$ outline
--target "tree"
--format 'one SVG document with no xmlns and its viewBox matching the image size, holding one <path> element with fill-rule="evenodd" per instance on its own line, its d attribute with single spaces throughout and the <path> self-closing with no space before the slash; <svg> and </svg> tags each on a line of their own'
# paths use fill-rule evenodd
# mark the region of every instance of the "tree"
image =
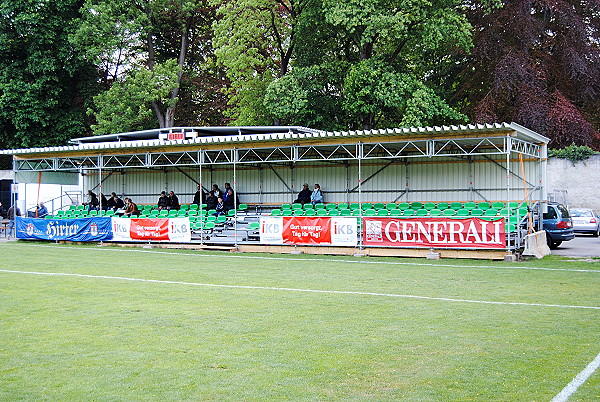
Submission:
<svg viewBox="0 0 600 402">
<path fill-rule="evenodd" d="M 141 1 L 87 0 L 85 7 L 87 13 L 74 40 L 82 47 L 88 50 L 88 55 L 98 66 L 108 90 L 95 99 L 97 125 L 93 126 L 97 133 L 102 133 L 146 128 L 150 126 L 171 127 L 179 120 L 191 121 L 190 117 L 178 118 L 178 108 L 182 86 L 189 92 L 184 94 L 188 112 L 193 109 L 196 77 L 204 75 L 207 70 L 215 72 L 212 57 L 212 47 L 208 36 L 214 16 L 213 8 L 202 0 L 145 0 Z M 217 120 L 214 108 L 211 112 L 211 120 Z M 213 79 L 213 84 L 221 84 Z M 212 88 L 215 93 L 220 88 Z M 219 98 L 214 101 L 219 104 Z"/>
<path fill-rule="evenodd" d="M 72 138 L 89 134 L 89 123 L 84 112 L 97 91 L 95 67 L 86 62 L 79 51 L 69 43 L 69 36 L 75 29 L 75 24 L 82 3 L 74 0 L 41 1 L 37 0 L 5 0 L 0 7 L 0 148 L 62 145 Z"/>
<path fill-rule="evenodd" d="M 230 85 L 227 91 L 232 107 L 229 114 L 236 124 L 269 124 L 278 121 L 277 117 L 270 116 L 264 104 L 264 98 L 267 87 L 274 79 L 284 77 L 289 71 L 296 44 L 296 23 L 307 0 L 229 0 L 215 3 L 218 7 L 218 19 L 214 25 L 215 45 L 217 60 L 225 69 Z"/>
<path fill-rule="evenodd" d="M 305 106 L 302 110 L 288 110 L 286 114 L 290 119 L 310 123 L 318 121 L 320 115 L 337 116 L 337 120 L 328 118 L 329 128 L 364 129 L 393 125 L 422 125 L 440 122 L 464 121 L 465 117 L 448 105 L 444 98 L 444 91 L 429 77 L 437 77 L 437 66 L 430 61 L 455 53 L 460 49 L 467 50 L 471 47 L 470 25 L 461 11 L 459 1 L 445 0 L 426 2 L 414 0 L 370 0 L 360 1 L 310 0 L 300 17 L 294 67 L 290 73 L 296 77 L 272 84 L 267 93 L 268 109 L 272 114 L 281 113 L 289 103 L 289 99 L 278 97 L 288 89 L 294 93 L 304 90 Z"/>
<path fill-rule="evenodd" d="M 504 0 L 501 8 L 488 12 L 477 4 L 470 8 L 469 17 L 475 29 L 473 54 L 464 70 L 459 76 L 462 82 L 455 99 L 464 111 L 476 122 L 515 121 L 551 138 L 553 147 L 563 147 L 571 144 L 600 146 L 598 111 L 600 106 L 600 39 L 599 32 L 600 24 L 600 1 L 567 0 L 555 2 L 541 0 Z"/>
</svg>

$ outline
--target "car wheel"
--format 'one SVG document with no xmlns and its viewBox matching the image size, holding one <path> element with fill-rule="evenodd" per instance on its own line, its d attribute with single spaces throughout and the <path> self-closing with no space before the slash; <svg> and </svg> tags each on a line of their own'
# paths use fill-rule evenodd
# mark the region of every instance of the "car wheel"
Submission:
<svg viewBox="0 0 600 402">
<path fill-rule="evenodd" d="M 552 244 L 553 242 L 551 237 L 549 233 L 546 230 L 546 242 L 548 246 L 548 247 L 552 248 Z"/>
<path fill-rule="evenodd" d="M 600 229 L 595 229 L 597 230 L 593 232 L 592 235 L 594 237 L 599 237 L 600 235 Z"/>
<path fill-rule="evenodd" d="M 549 249 L 557 249 L 562 243 L 562 241 L 558 241 L 556 242 L 552 242 L 549 247 L 551 248 Z"/>
</svg>

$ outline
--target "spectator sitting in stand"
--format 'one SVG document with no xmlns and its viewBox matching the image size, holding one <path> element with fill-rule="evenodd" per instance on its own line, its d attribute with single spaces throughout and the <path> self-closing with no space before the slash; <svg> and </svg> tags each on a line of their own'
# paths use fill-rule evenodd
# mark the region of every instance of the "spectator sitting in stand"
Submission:
<svg viewBox="0 0 600 402">
<path fill-rule="evenodd" d="M 160 210 L 167 209 L 169 205 L 169 199 L 165 191 L 162 191 L 157 204 L 158 210 Z"/>
<path fill-rule="evenodd" d="M 206 199 L 207 209 L 215 209 L 219 198 L 222 198 L 222 194 L 220 189 L 219 189 L 217 184 L 213 184 L 212 189 Z"/>
<path fill-rule="evenodd" d="M 113 209 L 114 210 L 116 211 L 124 208 L 125 206 L 125 204 L 123 200 L 119 198 L 115 192 L 114 191 L 111 195 L 111 199 L 114 204 Z"/>
<path fill-rule="evenodd" d="M 323 203 L 323 196 L 319 184 L 314 184 L 314 189 L 311 195 L 311 201 L 312 205 L 316 205 L 318 203 Z"/>
<path fill-rule="evenodd" d="M 227 211 L 226 211 L 223 199 L 220 196 L 217 200 L 217 203 L 214 209 L 217 211 L 214 213 L 213 214 L 214 216 L 218 216 L 226 214 Z"/>
<path fill-rule="evenodd" d="M 139 210 L 137 206 L 131 199 L 132 198 L 125 198 L 125 202 L 126 206 L 124 213 L 124 215 L 129 217 L 133 215 L 138 216 L 139 214 Z"/>
<path fill-rule="evenodd" d="M 171 191 L 169 193 L 169 204 L 168 209 L 171 210 L 179 210 L 180 208 L 180 206 L 178 198 L 174 193 L 175 192 Z"/>
<path fill-rule="evenodd" d="M 47 209 L 42 202 L 40 202 L 36 209 L 36 214 L 37 218 L 43 218 L 48 215 L 48 211 Z"/>
<path fill-rule="evenodd" d="M 311 198 L 312 192 L 310 191 L 308 183 L 303 183 L 303 188 L 298 195 L 298 198 L 293 202 L 295 203 L 299 203 L 303 205 L 311 202 Z"/>
<path fill-rule="evenodd" d="M 99 205 L 99 201 L 97 196 L 92 190 L 88 190 L 88 198 L 87 202 L 82 205 L 87 205 L 89 213 L 92 210 L 97 210 Z"/>
<path fill-rule="evenodd" d="M 0 201 L 0 216 L 2 219 L 6 219 L 7 213 L 6 209 L 4 207 Z"/>
<path fill-rule="evenodd" d="M 14 228 L 15 224 L 15 218 L 16 216 L 20 217 L 21 216 L 21 212 L 19 208 L 13 205 L 8 209 L 7 216 L 9 220 L 8 233 L 7 235 L 9 239 L 10 238 L 12 234 L 12 229 Z"/>
<path fill-rule="evenodd" d="M 232 188 L 231 187 L 227 190 L 226 194 L 226 198 L 223 198 L 223 201 L 225 212 L 235 209 L 235 205 L 239 205 L 239 201 L 238 204 L 234 203 L 235 198 L 234 193 Z"/>
<path fill-rule="evenodd" d="M 112 192 L 110 197 L 107 199 L 106 208 L 108 210 L 115 210 L 115 201 L 114 197 L 116 196 L 116 193 Z"/>
<path fill-rule="evenodd" d="M 206 192 L 202 189 L 203 188 L 199 185 L 198 184 L 197 191 L 194 196 L 193 202 L 191 203 L 199 205 L 206 203 Z"/>
<path fill-rule="evenodd" d="M 100 193 L 99 204 L 100 209 L 102 210 L 106 210 L 108 207 L 108 203 L 107 199 L 103 193 Z"/>
</svg>

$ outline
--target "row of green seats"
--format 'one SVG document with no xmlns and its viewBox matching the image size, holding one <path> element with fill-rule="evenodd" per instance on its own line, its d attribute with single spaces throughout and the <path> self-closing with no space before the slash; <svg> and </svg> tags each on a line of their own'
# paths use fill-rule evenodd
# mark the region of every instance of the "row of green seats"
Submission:
<svg viewBox="0 0 600 402">
<path fill-rule="evenodd" d="M 381 210 L 369 209 L 365 210 L 357 209 L 352 210 L 348 209 L 337 210 L 333 209 L 328 210 L 324 209 L 313 210 L 311 209 L 304 210 L 298 209 L 293 210 L 287 209 L 275 209 L 271 211 L 271 216 L 367 216 L 415 216 L 419 217 L 434 216 L 480 217 L 485 216 L 490 216 L 492 217 L 499 216 L 503 217 L 510 216 L 524 217 L 528 210 L 512 210 L 505 208 L 500 210 L 494 209 L 475 209 L 471 210 L 463 208 L 458 210 L 450 209 L 441 210 L 437 209 L 427 210 L 423 208 L 418 210 L 408 209 L 404 210 L 398 209 L 379 209 Z"/>
<path fill-rule="evenodd" d="M 385 209 L 389 211 L 397 209 L 404 211 L 410 209 L 415 210 L 424 209 L 429 211 L 436 209 L 442 210 L 451 209 L 457 211 L 463 209 L 472 210 L 477 209 L 484 210 L 493 209 L 500 210 L 506 208 L 514 209 L 527 208 L 526 204 L 520 204 L 514 201 L 509 203 L 499 202 L 481 202 L 477 203 L 473 202 L 444 202 L 436 203 L 432 202 L 392 203 L 342 203 L 338 204 L 334 203 L 330 203 L 326 204 L 320 203 L 314 205 L 308 204 L 303 205 L 298 203 L 290 204 L 282 204 L 280 209 L 283 211 L 288 210 L 324 210 L 355 210 L 359 209 L 366 210 L 373 209 L 377 211 Z"/>
</svg>

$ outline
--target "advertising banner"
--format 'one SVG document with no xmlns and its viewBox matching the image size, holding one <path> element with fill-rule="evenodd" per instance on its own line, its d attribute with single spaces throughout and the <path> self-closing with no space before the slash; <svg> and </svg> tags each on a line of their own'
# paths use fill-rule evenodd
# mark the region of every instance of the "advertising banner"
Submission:
<svg viewBox="0 0 600 402">
<path fill-rule="evenodd" d="M 162 218 L 152 219 L 120 218 L 112 218 L 113 241 L 156 241 L 179 242 L 190 242 L 191 238 L 190 223 L 189 218 Z"/>
<path fill-rule="evenodd" d="M 505 224 L 504 217 L 491 221 L 473 217 L 471 218 L 457 219 L 438 217 L 401 219 L 381 217 L 363 217 L 364 246 L 420 247 L 437 248 L 466 248 L 499 249 L 506 248 Z"/>
<path fill-rule="evenodd" d="M 100 217 L 94 218 L 70 219 L 44 219 L 26 218 L 16 217 L 16 237 L 20 239 L 27 239 L 77 241 L 100 241 L 111 240 L 113 236 L 111 224 L 111 218 Z"/>
<path fill-rule="evenodd" d="M 261 217 L 260 234 L 260 243 L 266 244 L 320 245 L 353 246 L 357 246 L 357 223 L 356 218 L 336 217 Z"/>
</svg>

